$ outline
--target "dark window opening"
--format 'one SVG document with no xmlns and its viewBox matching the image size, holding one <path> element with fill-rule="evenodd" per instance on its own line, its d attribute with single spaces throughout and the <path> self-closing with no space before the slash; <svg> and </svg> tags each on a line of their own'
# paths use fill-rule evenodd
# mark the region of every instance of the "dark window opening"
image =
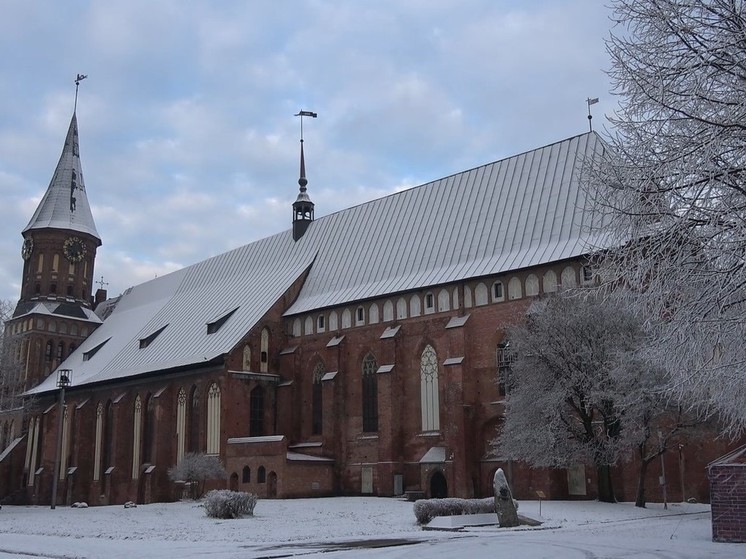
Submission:
<svg viewBox="0 0 746 559">
<path fill-rule="evenodd" d="M 363 377 L 362 392 L 363 420 L 363 432 L 378 432 L 378 426 L 377 375 L 377 364 L 373 354 L 368 354 L 363 361 L 363 368 L 362 373 Z"/>
<path fill-rule="evenodd" d="M 498 345 L 497 354 L 498 378 L 499 394 L 505 396 L 510 390 L 511 374 L 512 365 L 516 358 L 516 354 L 509 341 L 505 341 Z"/>
<path fill-rule="evenodd" d="M 314 370 L 312 382 L 312 435 L 320 435 L 322 432 L 323 416 L 323 402 L 322 381 L 325 371 L 323 364 L 319 363 Z"/>
<path fill-rule="evenodd" d="M 199 443 L 200 427 L 200 399 L 199 392 L 196 386 L 191 389 L 190 408 L 188 411 L 188 423 L 189 443 L 188 445 L 189 451 L 195 453 L 200 451 Z"/>
<path fill-rule="evenodd" d="M 249 432 L 250 436 L 255 437 L 264 435 L 264 417 L 265 413 L 264 406 L 264 390 L 261 386 L 257 386 L 250 392 L 250 419 Z"/>
<path fill-rule="evenodd" d="M 242 483 L 250 483 L 251 479 L 251 471 L 248 465 L 247 465 L 243 467 L 242 474 Z"/>
<path fill-rule="evenodd" d="M 142 459 L 143 463 L 152 464 L 153 451 L 153 447 L 155 439 L 155 408 L 154 399 L 152 396 L 148 396 L 145 408 L 143 434 L 143 444 Z"/>
<path fill-rule="evenodd" d="M 266 481 L 266 471 L 264 466 L 260 466 L 258 469 L 257 476 L 257 482 L 260 483 L 265 483 Z"/>
</svg>

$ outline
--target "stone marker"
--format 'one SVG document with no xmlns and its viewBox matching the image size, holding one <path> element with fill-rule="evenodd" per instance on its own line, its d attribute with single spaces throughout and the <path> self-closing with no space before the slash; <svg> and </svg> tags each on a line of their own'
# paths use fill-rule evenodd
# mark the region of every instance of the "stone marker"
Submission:
<svg viewBox="0 0 746 559">
<path fill-rule="evenodd" d="M 515 503 L 504 473 L 502 469 L 498 468 L 494 476 L 493 482 L 495 509 L 500 527 L 514 527 L 520 524 Z"/>
</svg>

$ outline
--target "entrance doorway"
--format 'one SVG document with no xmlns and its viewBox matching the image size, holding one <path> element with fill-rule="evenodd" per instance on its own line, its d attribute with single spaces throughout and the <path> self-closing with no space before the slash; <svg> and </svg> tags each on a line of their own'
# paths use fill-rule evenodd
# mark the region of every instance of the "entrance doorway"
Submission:
<svg viewBox="0 0 746 559">
<path fill-rule="evenodd" d="M 277 474 L 272 470 L 268 475 L 267 483 L 268 485 L 268 498 L 277 498 Z"/>
<path fill-rule="evenodd" d="M 442 472 L 436 471 L 432 476 L 430 482 L 430 498 L 446 498 L 448 495 L 447 485 L 447 481 L 445 477 Z"/>
</svg>

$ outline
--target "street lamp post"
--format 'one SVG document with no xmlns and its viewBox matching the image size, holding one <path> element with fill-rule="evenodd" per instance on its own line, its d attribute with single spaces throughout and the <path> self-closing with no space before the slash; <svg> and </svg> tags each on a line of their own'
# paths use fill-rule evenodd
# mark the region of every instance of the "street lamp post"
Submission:
<svg viewBox="0 0 746 559">
<path fill-rule="evenodd" d="M 59 473 L 61 457 L 64 416 L 65 389 L 71 385 L 72 369 L 59 369 L 57 373 L 57 386 L 60 390 L 59 396 L 58 413 L 58 424 L 56 446 L 55 460 L 52 479 L 51 509 L 55 509 L 56 505 Z"/>
</svg>

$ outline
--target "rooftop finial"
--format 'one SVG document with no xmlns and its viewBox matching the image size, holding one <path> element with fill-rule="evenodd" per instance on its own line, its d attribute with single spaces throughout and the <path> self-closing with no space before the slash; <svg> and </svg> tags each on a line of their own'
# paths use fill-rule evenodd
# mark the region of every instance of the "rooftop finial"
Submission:
<svg viewBox="0 0 746 559">
<path fill-rule="evenodd" d="M 599 98 L 587 98 L 588 114 L 589 132 L 593 132 L 592 123 L 591 105 L 595 104 L 599 102 Z"/>
<path fill-rule="evenodd" d="M 300 192 L 306 192 L 307 180 L 305 174 L 305 167 L 303 143 L 304 142 L 303 135 L 303 117 L 317 118 L 317 113 L 310 111 L 302 110 L 294 116 L 300 116 L 300 147 L 301 145 L 300 154 L 300 177 L 298 182 L 300 186 Z"/>
<path fill-rule="evenodd" d="M 75 82 L 76 87 L 75 94 L 74 108 L 74 112 L 75 114 L 77 108 L 78 90 L 80 82 L 88 77 L 87 75 L 79 74 L 78 73 Z"/>
</svg>

